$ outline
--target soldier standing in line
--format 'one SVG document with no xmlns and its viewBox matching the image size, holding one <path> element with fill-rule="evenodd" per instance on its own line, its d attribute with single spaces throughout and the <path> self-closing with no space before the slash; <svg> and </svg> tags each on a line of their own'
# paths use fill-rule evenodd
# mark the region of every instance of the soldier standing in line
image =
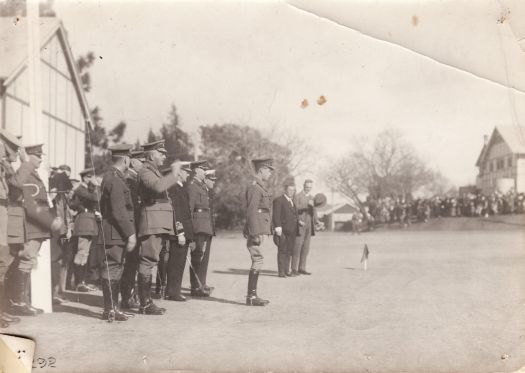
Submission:
<svg viewBox="0 0 525 373">
<path fill-rule="evenodd" d="M 139 243 L 137 239 L 137 245 L 132 251 L 127 253 L 122 276 L 120 289 L 121 291 L 121 308 L 124 309 L 139 308 L 138 295 L 135 286 L 139 260 Z M 140 217 L 140 200 L 138 192 L 138 173 L 142 167 L 144 160 L 144 150 L 136 150 L 131 152 L 131 164 L 125 174 L 126 182 L 130 190 L 134 213 L 135 225 L 136 230 L 138 230 L 138 224 Z"/>
<path fill-rule="evenodd" d="M 266 306 L 270 301 L 257 297 L 257 286 L 259 274 L 263 264 L 263 258 L 262 250 L 268 240 L 267 236 L 271 235 L 271 213 L 272 197 L 267 188 L 266 183 L 269 179 L 274 168 L 272 164 L 272 159 L 256 159 L 252 161 L 256 172 L 255 179 L 247 188 L 246 193 L 246 222 L 243 233 L 247 241 L 247 248 L 250 254 L 252 262 L 249 274 L 246 304 L 250 306 Z"/>
<path fill-rule="evenodd" d="M 190 273 L 191 295 L 198 297 L 209 297 L 213 289 L 206 285 L 203 271 L 207 270 L 207 261 L 209 258 L 209 251 L 212 237 L 214 233 L 210 205 L 210 200 L 209 191 L 205 183 L 205 172 L 208 167 L 206 161 L 197 161 L 192 163 L 192 167 L 194 174 L 194 178 L 188 186 L 189 205 L 192 216 L 193 233 L 195 244 L 195 248 L 191 253 L 191 264 L 192 270 Z"/>
<path fill-rule="evenodd" d="M 186 301 L 186 297 L 181 294 L 181 286 L 189 247 L 195 248 L 195 242 L 193 241 L 193 228 L 189 203 L 189 196 L 185 185 L 191 172 L 191 162 L 181 162 L 180 176 L 178 182 L 168 190 L 176 215 L 176 225 L 181 225 L 184 236 L 170 236 L 169 249 L 169 257 L 167 265 L 167 285 L 165 299 L 172 301 Z"/>
<path fill-rule="evenodd" d="M 209 287 L 207 284 L 207 277 L 208 267 L 211 250 L 212 237 L 216 234 L 215 230 L 214 211 L 213 205 L 214 195 L 214 187 L 217 179 L 216 174 L 216 170 L 205 170 L 205 178 L 204 182 L 208 190 L 209 203 L 211 224 L 212 230 L 212 234 L 208 241 L 207 248 L 203 256 L 199 270 L 199 277 L 206 290 L 212 291 L 214 287 Z"/>
<path fill-rule="evenodd" d="M 36 170 L 41 165 L 43 153 L 42 149 L 43 144 L 26 146 L 25 150 L 34 168 L 23 185 L 22 197 L 26 218 L 22 226 L 25 231 L 26 242 L 22 245 L 14 245 L 9 248 L 15 259 L 10 266 L 7 274 L 10 291 L 10 313 L 18 315 L 35 315 L 43 313 L 43 310 L 31 306 L 30 300 L 27 292 L 31 271 L 37 264 L 37 259 L 42 243 L 51 237 L 49 231 L 58 232 L 63 228 L 63 219 L 51 216 L 47 193 L 44 184 Z"/>
<path fill-rule="evenodd" d="M 77 245 L 77 251 L 73 259 L 76 290 L 82 292 L 88 292 L 96 289 L 85 284 L 86 266 L 94 240 L 98 237 L 98 226 L 96 214 L 98 209 L 99 193 L 100 193 L 98 185 L 94 177 L 94 168 L 88 168 L 79 173 L 82 181 L 74 192 L 75 206 L 78 213 L 75 217 L 73 235 L 76 239 Z"/>
<path fill-rule="evenodd" d="M 157 266 L 163 241 L 170 235 L 174 235 L 173 208 L 167 192 L 170 187 L 176 184 L 180 170 L 180 165 L 177 161 L 171 165 L 172 171 L 163 177 L 159 170 L 166 158 L 166 151 L 164 147 L 164 139 L 143 145 L 146 159 L 139 173 L 139 193 L 141 200 L 141 216 L 139 226 L 139 234 L 141 242 L 139 257 L 138 281 L 140 304 L 139 313 L 153 315 L 163 315 L 166 310 L 155 305 L 151 298 L 152 271 Z"/>
<path fill-rule="evenodd" d="M 32 165 L 28 162 L 15 173 L 11 163 L 17 161 L 19 148 L 23 154 L 23 149 L 18 139 L 10 133 L 4 130 L 0 130 L 0 328 L 4 328 L 21 320 L 17 317 L 13 317 L 3 312 L 6 307 L 7 291 L 5 280 L 6 273 L 14 258 L 10 253 L 8 242 L 8 216 L 9 194 L 10 189 L 9 180 L 11 181 L 11 188 L 13 190 L 15 182 L 21 189 L 25 178 L 26 178 L 32 170 Z"/>
<path fill-rule="evenodd" d="M 102 181 L 100 202 L 102 217 L 102 231 L 99 237 L 99 242 L 105 250 L 105 256 L 103 266 L 101 270 L 104 307 L 102 318 L 109 321 L 115 320 L 120 321 L 126 321 L 130 315 L 119 310 L 118 301 L 120 282 L 122 276 L 126 254 L 135 249 L 137 242 L 134 218 L 134 208 L 130 190 L 127 185 L 124 174 L 129 166 L 132 146 L 127 144 L 119 144 L 110 148 L 113 166 L 105 173 Z"/>
</svg>

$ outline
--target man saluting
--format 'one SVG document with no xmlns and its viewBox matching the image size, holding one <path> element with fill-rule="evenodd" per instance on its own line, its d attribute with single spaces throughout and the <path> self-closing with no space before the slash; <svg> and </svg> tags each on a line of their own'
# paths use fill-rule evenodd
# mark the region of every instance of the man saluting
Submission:
<svg viewBox="0 0 525 373">
<path fill-rule="evenodd" d="M 263 264 L 263 259 L 262 250 L 268 237 L 271 233 L 271 211 L 272 197 L 267 188 L 266 183 L 269 179 L 274 168 L 272 165 L 272 159 L 256 159 L 252 161 L 256 172 L 255 179 L 247 188 L 246 193 L 246 204 L 247 208 L 244 235 L 247 239 L 247 247 L 251 257 L 252 265 L 249 274 L 246 304 L 250 306 L 265 306 L 270 301 L 262 299 L 257 296 L 257 284 L 260 270 Z"/>
<path fill-rule="evenodd" d="M 173 207 L 167 191 L 171 187 L 177 183 L 180 171 L 180 163 L 176 162 L 171 165 L 171 172 L 163 176 L 159 170 L 166 158 L 166 150 L 164 146 L 164 139 L 143 145 L 146 160 L 138 174 L 138 185 L 140 198 L 142 202 L 139 227 L 138 231 L 141 241 L 139 256 L 138 282 L 140 303 L 139 313 L 151 315 L 163 315 L 166 310 L 155 305 L 151 298 L 152 271 L 158 264 L 163 241 L 168 240 L 170 235 L 174 235 Z"/>
</svg>

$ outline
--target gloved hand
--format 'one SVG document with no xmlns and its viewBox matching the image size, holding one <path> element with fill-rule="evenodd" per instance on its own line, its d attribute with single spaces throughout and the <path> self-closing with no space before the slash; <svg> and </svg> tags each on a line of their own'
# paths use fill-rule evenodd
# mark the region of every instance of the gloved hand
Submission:
<svg viewBox="0 0 525 373">
<path fill-rule="evenodd" d="M 186 241 L 186 239 L 184 233 L 177 235 L 178 243 L 178 244 L 182 246 L 185 245 Z"/>
<path fill-rule="evenodd" d="M 190 252 L 193 252 L 196 248 L 196 243 L 193 241 L 189 243 L 189 248 Z"/>
<path fill-rule="evenodd" d="M 132 234 L 132 235 L 128 237 L 126 247 L 126 251 L 129 252 L 133 251 L 133 250 L 136 246 L 137 243 L 136 234 Z"/>
<path fill-rule="evenodd" d="M 276 227 L 275 229 L 275 233 L 277 236 L 281 236 L 282 234 L 282 227 Z"/>
</svg>

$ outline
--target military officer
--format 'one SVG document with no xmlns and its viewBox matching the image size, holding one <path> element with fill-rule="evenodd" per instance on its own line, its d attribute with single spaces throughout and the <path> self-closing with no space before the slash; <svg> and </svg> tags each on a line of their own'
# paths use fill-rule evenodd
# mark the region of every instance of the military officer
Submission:
<svg viewBox="0 0 525 373">
<path fill-rule="evenodd" d="M 271 213 L 272 197 L 267 188 L 266 183 L 269 179 L 274 169 L 272 164 L 273 160 L 269 158 L 252 160 L 256 175 L 254 181 L 247 187 L 246 194 L 246 223 L 244 229 L 244 235 L 247 240 L 247 247 L 251 257 L 252 263 L 249 274 L 246 304 L 250 306 L 265 306 L 270 301 L 257 297 L 257 286 L 259 274 L 263 264 L 263 256 L 262 251 L 271 232 Z"/>
<path fill-rule="evenodd" d="M 141 213 L 138 233 L 141 241 L 139 256 L 138 281 L 140 304 L 139 313 L 153 315 L 162 315 L 166 310 L 155 305 L 151 298 L 152 271 L 157 266 L 163 241 L 174 234 L 173 208 L 167 192 L 170 187 L 176 184 L 180 170 L 180 165 L 177 161 L 171 165 L 172 171 L 163 177 L 158 167 L 161 167 L 166 158 L 166 151 L 164 147 L 164 139 L 143 145 L 146 160 L 139 172 L 138 179 L 139 194 L 141 199 Z"/>
<path fill-rule="evenodd" d="M 0 327 L 3 328 L 20 321 L 19 317 L 13 317 L 3 312 L 6 307 L 7 293 L 7 289 L 4 285 L 7 271 L 14 259 L 10 252 L 8 245 L 8 216 L 9 192 L 17 187 L 21 189 L 23 184 L 33 169 L 33 165 L 27 161 L 25 156 L 21 167 L 15 172 L 11 164 L 17 160 L 19 150 L 25 155 L 21 144 L 17 138 L 12 134 L 4 130 L 0 130 Z"/>
<path fill-rule="evenodd" d="M 193 232 L 193 239 L 195 243 L 195 248 L 191 253 L 191 265 L 192 271 L 190 272 L 191 296 L 204 297 L 210 296 L 213 289 L 206 284 L 207 261 L 209 258 L 209 253 L 211 241 L 214 232 L 211 211 L 209 190 L 205 182 L 206 177 L 205 172 L 209 168 L 206 161 L 195 161 L 191 166 L 194 173 L 193 179 L 188 186 L 189 205 L 192 218 Z"/>
<path fill-rule="evenodd" d="M 120 287 L 121 291 L 121 309 L 139 308 L 137 291 L 135 289 L 139 258 L 138 239 L 137 241 L 137 246 L 132 251 L 127 253 Z M 142 167 L 144 160 L 144 152 L 143 149 L 131 151 L 131 161 L 130 166 L 126 172 L 125 176 L 126 182 L 130 191 L 133 204 L 134 216 L 136 229 L 138 230 L 138 224 L 140 217 L 140 199 L 138 193 L 138 173 Z"/>
<path fill-rule="evenodd" d="M 51 214 L 46 188 L 36 170 L 40 165 L 44 154 L 42 150 L 43 143 L 24 147 L 34 167 L 23 185 L 22 197 L 26 220 L 22 222 L 22 226 L 25 231 L 25 241 L 23 245 L 11 245 L 10 250 L 15 259 L 8 270 L 8 281 L 11 292 L 10 297 L 10 313 L 18 315 L 34 315 L 43 313 L 43 310 L 32 307 L 26 290 L 32 269 L 37 265 L 37 259 L 42 243 L 50 237 L 50 231 L 57 232 L 64 228 L 62 219 Z"/>
<path fill-rule="evenodd" d="M 169 193 L 176 215 L 176 224 L 179 228 L 177 236 L 170 236 L 169 251 L 169 257 L 167 265 L 167 285 L 165 299 L 173 301 L 186 301 L 186 297 L 181 294 L 181 286 L 189 247 L 195 248 L 195 242 L 193 242 L 193 229 L 188 192 L 186 187 L 186 183 L 192 171 L 191 166 L 191 162 L 181 162 L 181 167 L 179 180 L 174 186 L 169 189 Z"/>
<path fill-rule="evenodd" d="M 130 190 L 126 183 L 124 174 L 130 163 L 130 151 L 133 146 L 126 144 L 119 144 L 110 148 L 112 159 L 112 168 L 105 173 L 102 181 L 100 202 L 102 217 L 102 229 L 98 243 L 104 246 L 105 252 L 104 263 L 101 272 L 104 304 L 103 319 L 108 320 L 126 321 L 130 315 L 123 312 L 118 308 L 118 299 L 121 276 L 123 272 L 126 253 L 135 249 L 137 241 L 134 218 L 133 203 Z"/>
<path fill-rule="evenodd" d="M 98 230 L 96 214 L 98 213 L 99 187 L 95 179 L 94 168 L 88 168 L 79 173 L 82 180 L 80 184 L 74 192 L 74 203 L 77 213 L 74 223 L 73 237 L 75 237 L 77 245 L 77 252 L 73 258 L 76 290 L 82 292 L 87 292 L 95 289 L 85 284 L 86 266 L 93 242 L 98 235 Z"/>
</svg>

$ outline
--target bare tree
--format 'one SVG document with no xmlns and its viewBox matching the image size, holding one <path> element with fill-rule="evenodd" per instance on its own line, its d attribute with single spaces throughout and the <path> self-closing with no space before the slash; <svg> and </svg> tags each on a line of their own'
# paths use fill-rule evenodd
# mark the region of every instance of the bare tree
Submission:
<svg viewBox="0 0 525 373">
<path fill-rule="evenodd" d="M 412 146 L 407 143 L 400 132 L 392 129 L 381 132 L 373 141 L 366 139 L 355 139 L 353 149 L 348 155 L 341 159 L 333 162 L 326 175 L 328 186 L 360 205 L 358 194 L 366 192 L 374 198 L 389 196 L 398 196 L 407 197 L 420 187 L 432 181 L 434 174 L 417 154 Z"/>
</svg>

